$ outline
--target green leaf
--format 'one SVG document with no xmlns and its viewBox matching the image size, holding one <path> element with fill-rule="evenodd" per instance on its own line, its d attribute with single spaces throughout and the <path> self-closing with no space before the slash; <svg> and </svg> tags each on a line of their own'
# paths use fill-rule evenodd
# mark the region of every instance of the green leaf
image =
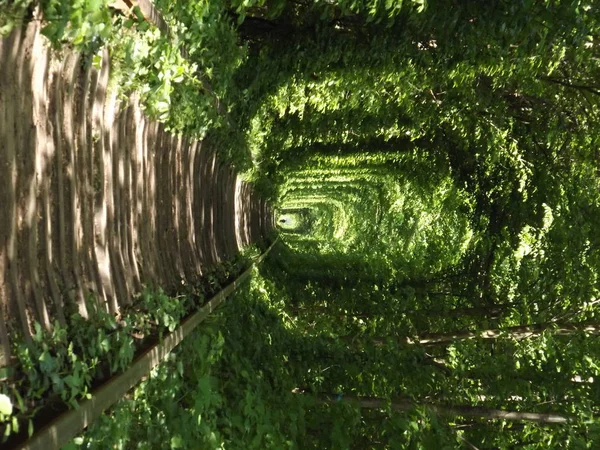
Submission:
<svg viewBox="0 0 600 450">
<path fill-rule="evenodd" d="M 3 394 L 0 394 L 0 414 L 6 415 L 7 416 L 11 415 L 13 411 L 13 407 L 12 403 L 10 399 L 7 395 Z"/>
<path fill-rule="evenodd" d="M 35 342 L 42 342 L 43 336 L 43 334 L 41 326 L 38 322 L 35 322 L 34 325 L 35 332 L 33 338 Z"/>
<path fill-rule="evenodd" d="M 100 343 L 99 346 L 102 351 L 106 353 L 109 352 L 110 348 L 110 342 L 108 338 L 104 338 Z"/>
<path fill-rule="evenodd" d="M 64 378 L 64 381 L 69 387 L 74 388 L 80 387 L 81 383 L 81 380 L 77 377 L 73 375 L 68 375 L 68 376 Z"/>
<path fill-rule="evenodd" d="M 181 436 L 180 435 L 176 435 L 171 438 L 171 443 L 170 441 L 171 447 L 171 449 L 175 449 L 182 448 L 183 446 L 183 440 Z"/>
<path fill-rule="evenodd" d="M 135 6 L 133 10 L 133 12 L 138 19 L 139 21 L 145 20 L 144 16 L 139 6 Z"/>
<path fill-rule="evenodd" d="M 40 356 L 39 358 L 40 364 L 40 368 L 41 368 L 43 372 L 47 374 L 52 372 L 55 369 L 56 365 L 56 361 L 54 357 L 50 354 L 48 350 L 44 350 Z"/>
</svg>

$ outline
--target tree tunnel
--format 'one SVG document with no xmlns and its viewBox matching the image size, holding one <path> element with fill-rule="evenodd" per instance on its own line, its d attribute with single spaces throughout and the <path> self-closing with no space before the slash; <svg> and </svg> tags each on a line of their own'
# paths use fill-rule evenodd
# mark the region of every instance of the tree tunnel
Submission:
<svg viewBox="0 0 600 450">
<path fill-rule="evenodd" d="M 0 76 L 0 129 L 8 151 L 0 154 L 0 184 L 12 206 L 0 230 L 6 236 L 0 270 L 12 291 L 33 298 L 30 310 L 36 312 L 36 292 L 83 305 L 95 278 L 118 281 L 129 308 L 143 303 L 146 323 L 122 317 L 117 303 L 95 328 L 71 328 L 85 352 L 101 355 L 108 344 L 111 364 L 118 364 L 125 340 L 105 327 L 133 329 L 130 342 L 172 317 L 183 305 L 194 305 L 232 276 L 237 263 L 227 260 L 251 243 L 279 237 L 268 256 L 235 295 L 118 406 L 71 444 L 88 448 L 331 448 L 338 449 L 423 448 L 599 448 L 600 359 L 600 150 L 600 10 L 589 0 L 461 2 L 454 0 L 344 0 L 311 2 L 283 0 L 155 0 L 167 26 L 156 28 L 135 8 L 116 14 L 120 2 L 31 2 L 9 2 L 10 15 L 0 16 L 0 31 L 23 21 L 32 31 L 2 40 L 0 63 L 23 67 L 25 75 Z M 76 367 L 80 357 L 60 334 L 40 336 L 31 322 L 30 337 L 38 346 L 16 348 L 33 382 L 71 402 L 87 394 L 54 360 Z M 145 271 L 169 292 L 134 295 Z M 18 39 L 34 40 L 44 59 L 33 61 Z M 0 426 L 14 425 L 0 396 Z M 19 141 L 36 141 L 35 153 L 19 153 Z M 5 396 L 29 391 L 14 384 L 0 389 Z M 14 400 L 22 431 L 29 419 Z M 32 86 L 39 94 L 9 101 Z M 72 262 L 78 248 L 85 259 L 80 268 Z M 50 44 L 71 56 L 50 55 Z M 23 125 L 13 111 L 30 113 Z M 142 271 L 132 279 L 127 274 L 139 265 Z M 39 5 L 44 19 L 32 14 Z M 99 3 L 102 14 L 89 13 Z"/>
</svg>

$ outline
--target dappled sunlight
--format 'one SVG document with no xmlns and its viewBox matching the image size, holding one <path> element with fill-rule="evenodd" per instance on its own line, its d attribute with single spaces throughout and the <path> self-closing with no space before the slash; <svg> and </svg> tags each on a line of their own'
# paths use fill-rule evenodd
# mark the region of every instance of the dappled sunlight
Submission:
<svg viewBox="0 0 600 450">
<path fill-rule="evenodd" d="M 193 284 L 210 268 L 234 257 L 273 227 L 268 206 L 208 145 L 168 133 L 164 126 L 144 117 L 138 98 L 123 99 L 111 85 L 113 63 L 107 49 L 102 49 L 92 65 L 77 53 L 67 50 L 57 53 L 51 51 L 37 20 L 22 29 L 16 29 L 0 42 L 0 63 L 3 75 L 0 85 L 0 137 L 5 149 L 0 153 L 0 203 L 2 207 L 0 226 L 0 321 L 0 369 L 8 362 L 11 343 L 5 325 L 8 317 L 20 324 L 19 333 L 29 339 L 36 321 L 49 330 L 55 320 L 64 325 L 67 317 L 76 312 L 84 318 L 100 309 L 119 317 L 143 286 L 159 286 L 174 293 L 186 284 Z"/>
<path fill-rule="evenodd" d="M 600 10 L 589 0 L 462 2 L 454 0 L 275 1 L 157 0 L 101 2 L 32 2 L 27 0 L 0 7 L 16 16 L 0 15 L 0 30 L 15 28 L 0 43 L 0 206 L 0 379 L 10 381 L 0 389 L 0 430 L 24 435 L 29 412 L 41 405 L 74 404 L 98 381 L 136 366 L 134 351 L 168 343 L 177 327 L 193 327 L 216 309 L 217 302 L 192 314 L 211 294 L 229 301 L 168 354 L 144 353 L 154 363 L 165 358 L 127 397 L 70 444 L 88 448 L 418 448 L 599 448 L 600 296 L 600 100 Z M 14 381 L 5 368 L 16 360 Z M 250 259 L 256 263 L 232 282 Z M 91 418 L 81 403 L 83 421 Z"/>
<path fill-rule="evenodd" d="M 309 165 L 297 166 L 287 172 L 283 167 L 286 179 L 281 188 L 280 214 L 293 209 L 305 208 L 311 216 L 310 227 L 299 228 L 290 221 L 278 224 L 284 240 L 289 246 L 297 251 L 317 254 L 332 253 L 366 252 L 372 256 L 379 255 L 396 269 L 405 273 L 421 270 L 441 270 L 438 261 L 445 260 L 449 265 L 456 264 L 465 254 L 473 237 L 469 216 L 471 201 L 469 195 L 455 187 L 451 178 L 438 175 L 437 183 L 424 187 L 418 179 L 413 180 L 409 173 L 402 175 L 394 167 L 402 167 L 403 159 L 409 164 L 411 153 L 382 155 L 369 159 L 359 152 L 341 157 L 334 153 L 329 159 L 324 155 L 319 156 L 319 166 L 312 169 Z M 354 158 L 361 161 L 359 167 L 354 164 Z"/>
</svg>

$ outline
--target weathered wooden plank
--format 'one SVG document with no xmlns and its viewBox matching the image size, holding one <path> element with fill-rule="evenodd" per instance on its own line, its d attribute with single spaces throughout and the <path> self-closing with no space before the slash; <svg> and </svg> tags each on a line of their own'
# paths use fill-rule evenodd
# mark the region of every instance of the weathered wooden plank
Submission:
<svg viewBox="0 0 600 450">
<path fill-rule="evenodd" d="M 70 410 L 60 416 L 51 423 L 37 432 L 26 442 L 18 448 L 22 450 L 46 450 L 59 448 L 67 443 L 100 416 L 107 409 L 119 400 L 158 364 L 231 294 L 241 285 L 250 278 L 254 266 L 261 263 L 277 242 L 276 240 L 256 261 L 233 282 L 216 295 L 203 307 L 191 316 L 179 327 L 171 333 L 161 342 L 145 352 L 134 361 L 130 368 L 120 375 L 113 378 L 95 391 L 90 399 L 81 402 L 77 410 Z"/>
</svg>

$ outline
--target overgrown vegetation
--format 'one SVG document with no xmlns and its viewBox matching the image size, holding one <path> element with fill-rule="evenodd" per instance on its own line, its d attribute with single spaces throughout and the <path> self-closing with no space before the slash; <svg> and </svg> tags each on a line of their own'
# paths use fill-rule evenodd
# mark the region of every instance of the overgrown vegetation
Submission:
<svg viewBox="0 0 600 450">
<path fill-rule="evenodd" d="M 523 439 L 529 448 L 592 448 L 597 431 L 593 421 L 569 407 L 559 407 L 551 401 L 541 408 L 537 396 L 573 395 L 591 400 L 590 393 L 572 381 L 568 395 L 553 373 L 555 385 L 539 385 L 530 381 L 542 381 L 543 373 L 533 376 L 539 364 L 547 370 L 551 350 L 571 341 L 547 333 L 523 341 L 504 336 L 494 339 L 495 357 L 485 353 L 482 342 L 461 340 L 429 346 L 401 342 L 402 325 L 382 338 L 381 325 L 405 314 L 379 310 L 370 315 L 356 313 L 357 308 L 392 305 L 418 316 L 409 304 L 384 300 L 389 292 L 354 288 L 340 291 L 327 304 L 324 297 L 332 293 L 330 287 L 312 285 L 312 298 L 309 303 L 307 289 L 279 269 L 279 263 L 291 256 L 282 245 L 246 286 L 233 296 L 209 322 L 171 354 L 168 362 L 162 365 L 112 411 L 71 444 L 71 448 L 159 448 L 407 448 L 463 448 L 465 440 L 478 443 L 482 448 L 510 448 Z M 488 420 L 503 403 L 507 413 L 530 412 L 529 421 Z M 578 417 L 570 423 L 543 423 L 541 411 L 552 412 L 555 419 Z M 561 368 L 568 370 L 566 361 L 578 362 L 578 354 L 568 353 Z M 453 317 L 462 325 L 466 315 L 447 317 L 449 327 Z M 508 396 L 514 396 L 509 410 L 504 402 Z M 355 300 L 354 311 L 343 310 L 351 305 L 350 298 Z M 442 353 L 447 361 L 440 362 L 437 354 Z M 590 348 L 575 350 L 571 351 L 594 351 Z"/>
<path fill-rule="evenodd" d="M 131 63 L 126 46 L 147 45 L 136 70 L 147 106 L 176 130 L 211 136 L 279 208 L 284 244 L 251 285 L 206 329 L 200 331 L 104 420 L 73 444 L 91 448 L 121 447 L 224 448 L 595 448 L 599 446 L 598 341 L 600 184 L 599 180 L 600 12 L 594 3 L 586 0 L 459 2 L 452 0 L 302 2 L 298 1 L 158 2 L 172 27 L 165 49 L 187 48 L 189 67 L 171 70 L 182 53 L 170 49 L 173 60 L 152 69 L 158 45 L 132 25 L 131 38 L 121 48 L 124 67 Z"/>
<path fill-rule="evenodd" d="M 32 0 L 0 0 L 0 35 L 5 35 L 15 27 L 31 19 L 43 21 L 42 31 L 55 48 L 72 47 L 87 55 L 87 64 L 100 65 L 102 50 L 108 49 L 111 67 L 111 85 L 123 100 L 134 94 L 138 97 L 147 116 L 165 123 L 169 131 L 201 139 L 209 135 L 221 149 L 220 154 L 243 170 L 249 169 L 251 161 L 241 133 L 231 129 L 232 123 L 228 117 L 228 111 L 233 103 L 236 91 L 232 78 L 236 69 L 246 57 L 245 46 L 239 44 L 234 27 L 224 12 L 225 2 L 167 1 L 156 3 L 169 30 L 161 30 L 153 23 L 146 20 L 138 7 L 127 9 L 114 0 L 83 0 L 79 1 L 53 0 L 38 1 Z"/>
<path fill-rule="evenodd" d="M 266 293 L 269 286 L 266 280 L 257 277 L 226 302 L 224 307 L 170 355 L 169 360 L 160 366 L 107 416 L 100 420 L 82 436 L 72 443 L 73 448 L 79 445 L 84 448 L 134 447 L 146 448 L 293 448 L 304 428 L 301 404 L 292 392 L 295 376 L 289 371 L 295 367 L 287 364 L 281 353 L 295 340 L 284 328 L 274 329 L 279 321 L 277 310 L 282 306 L 270 302 Z"/>
<path fill-rule="evenodd" d="M 596 361 L 598 344 L 595 306 L 598 298 L 598 236 L 593 230 L 600 213 L 598 170 L 598 12 L 590 2 L 503 2 L 459 4 L 444 0 L 415 4 L 382 2 L 287 4 L 282 13 L 268 18 L 262 11 L 239 28 L 251 44 L 251 55 L 239 75 L 254 72 L 270 75 L 254 78 L 249 88 L 256 96 L 235 111 L 245 124 L 259 182 L 278 200 L 282 218 L 304 211 L 297 227 L 280 226 L 288 251 L 277 261 L 279 286 L 285 286 L 294 315 L 308 336 L 326 341 L 328 350 L 347 352 L 340 362 L 325 358 L 308 366 L 312 372 L 328 368 L 322 380 L 315 375 L 303 391 L 330 405 L 341 391 L 363 407 L 360 416 L 332 418 L 332 425 L 356 431 L 334 445 L 322 434 L 313 447 L 408 448 L 593 448 L 597 443 Z M 521 424 L 511 427 L 496 410 L 513 411 Z M 571 424 L 570 428 L 542 425 L 548 415 Z M 269 20 L 268 32 L 256 25 L 259 18 Z M 422 417 L 411 423 L 411 409 Z"/>
<path fill-rule="evenodd" d="M 5 35 L 14 28 L 31 19 L 39 20 L 44 19 L 43 33 L 55 47 L 65 43 L 69 43 L 84 51 L 91 51 L 96 50 L 110 37 L 113 30 L 111 13 L 109 7 L 110 2 L 103 0 L 80 0 L 76 1 L 56 0 L 46 0 L 42 1 L 30 0 L 0 0 L 0 6 L 2 13 L 0 20 L 0 35 Z"/>
<path fill-rule="evenodd" d="M 159 288 L 145 288 L 132 303 L 132 306 L 120 312 L 120 316 L 116 317 L 108 313 L 91 296 L 86 303 L 89 317 L 84 318 L 78 313 L 73 313 L 68 319 L 66 324 L 54 323 L 50 331 L 43 329 L 37 322 L 32 343 L 14 341 L 14 352 L 16 360 L 12 377 L 0 387 L 0 393 L 10 406 L 10 412 L 0 411 L 0 427 L 4 442 L 10 437 L 26 430 L 31 436 L 38 413 L 53 409 L 77 408 L 78 401 L 89 398 L 92 389 L 113 375 L 125 371 L 130 365 L 135 355 L 155 340 L 174 330 L 182 320 L 202 306 L 205 300 L 219 291 L 248 266 L 250 257 L 256 254 L 256 249 L 250 247 L 238 259 L 221 264 L 206 272 L 197 285 L 187 286 L 178 294 L 168 295 Z"/>
</svg>

